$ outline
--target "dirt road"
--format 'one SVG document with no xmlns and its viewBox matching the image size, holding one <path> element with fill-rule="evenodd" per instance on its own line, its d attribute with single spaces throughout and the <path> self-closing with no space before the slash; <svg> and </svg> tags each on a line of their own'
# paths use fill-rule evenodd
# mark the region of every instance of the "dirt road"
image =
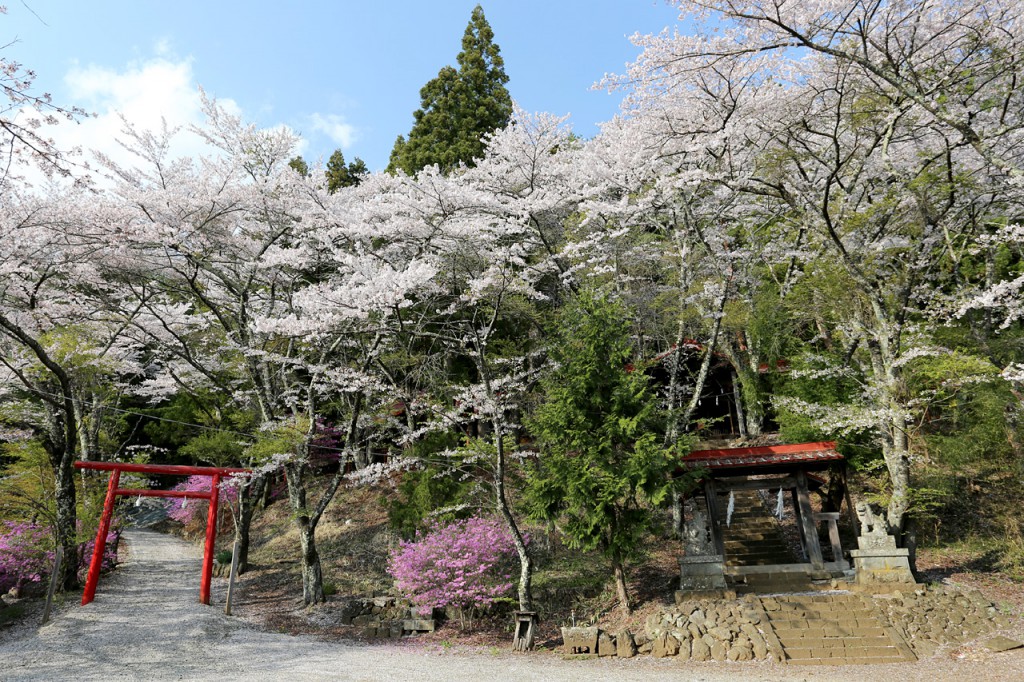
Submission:
<svg viewBox="0 0 1024 682">
<path fill-rule="evenodd" d="M 413 646 L 337 643 L 254 630 L 244 622 L 223 615 L 223 581 L 215 581 L 212 607 L 198 604 L 199 550 L 175 537 L 135 529 L 124 534 L 130 557 L 112 574 L 102 577 L 95 602 L 85 607 L 67 602 L 46 627 L 27 626 L 0 636 L 0 680 L 404 680 L 642 680 L 646 682 L 689 680 L 861 680 L 868 679 L 935 680 L 952 679 L 996 680 L 1022 679 L 1024 656 L 1011 654 L 983 661 L 937 661 L 897 666 L 862 666 L 854 668 L 799 668 L 784 665 L 720 664 L 680 664 L 670 659 L 654 659 L 566 661 L 551 652 L 517 656 L 503 652 L 453 653 Z"/>
</svg>

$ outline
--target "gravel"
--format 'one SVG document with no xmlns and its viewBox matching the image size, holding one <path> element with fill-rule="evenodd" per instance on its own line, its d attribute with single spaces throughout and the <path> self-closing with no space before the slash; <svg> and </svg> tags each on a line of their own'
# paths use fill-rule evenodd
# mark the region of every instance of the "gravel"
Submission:
<svg viewBox="0 0 1024 682">
<path fill-rule="evenodd" d="M 992 655 L 979 647 L 944 652 L 926 661 L 905 664 L 815 668 L 775 664 L 696 664 L 639 657 L 634 659 L 565 660 L 554 651 L 520 655 L 493 650 L 467 651 L 459 647 L 420 646 L 414 643 L 375 645 L 319 641 L 314 638 L 258 631 L 240 620 L 223 615 L 225 580 L 215 580 L 212 607 L 198 604 L 200 564 L 198 549 L 174 537 L 144 530 L 130 530 L 123 534 L 129 556 L 114 573 L 102 577 L 95 602 L 83 608 L 69 599 L 46 626 L 37 627 L 35 618 L 0 633 L 0 680 L 203 680 L 211 679 L 283 680 L 567 680 L 708 680 L 829 680 L 833 682 L 898 679 L 902 682 L 970 679 L 974 682 L 1024 679 L 1024 649 Z M 1001 633 L 1022 639 L 1020 630 Z"/>
</svg>

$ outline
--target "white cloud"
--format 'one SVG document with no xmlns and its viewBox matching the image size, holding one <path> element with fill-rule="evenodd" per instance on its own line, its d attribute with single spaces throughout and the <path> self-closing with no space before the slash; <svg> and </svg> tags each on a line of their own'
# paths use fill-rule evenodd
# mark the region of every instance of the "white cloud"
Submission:
<svg viewBox="0 0 1024 682">
<path fill-rule="evenodd" d="M 131 156 L 116 143 L 124 126 L 121 116 L 137 128 L 159 131 L 165 123 L 170 128 L 186 128 L 191 124 L 200 124 L 203 120 L 198 86 L 194 83 L 191 60 L 173 61 L 161 56 L 146 61 L 130 64 L 123 71 L 94 65 L 73 67 L 65 77 L 72 102 L 95 115 L 76 124 L 64 124 L 53 130 L 53 136 L 61 148 L 79 146 L 84 150 L 100 150 L 116 161 L 126 163 L 131 161 Z M 206 150 L 204 142 L 193 134 L 182 132 L 170 147 L 173 156 L 199 155 Z M 239 107 L 231 100 L 220 99 L 219 103 L 232 113 L 239 113 Z"/>
<path fill-rule="evenodd" d="M 343 149 L 349 148 L 357 138 L 357 132 L 355 127 L 345 121 L 344 117 L 334 114 L 325 114 L 315 113 L 310 116 L 311 125 L 313 130 L 324 134 Z"/>
<path fill-rule="evenodd" d="M 189 131 L 189 127 L 204 123 L 199 84 L 195 82 L 191 59 L 174 57 L 168 41 L 160 41 L 154 47 L 157 56 L 132 62 L 120 69 L 90 64 L 71 68 L 64 77 L 68 92 L 65 100 L 92 114 L 75 122 L 64 121 L 40 130 L 43 137 L 52 138 L 57 148 L 63 150 L 82 149 L 83 155 L 78 159 L 93 164 L 94 151 L 101 152 L 118 164 L 129 167 L 138 163 L 138 159 L 119 144 L 126 120 L 138 129 L 160 132 L 165 124 L 170 129 L 179 129 L 170 146 L 169 153 L 174 157 L 195 157 L 215 153 L 202 138 Z M 321 124 L 343 136 L 346 125 L 335 117 L 321 117 Z M 230 114 L 241 115 L 241 109 L 235 100 L 218 97 L 218 104 Z M 24 168 L 23 173 L 30 182 L 37 183 L 43 179 L 38 169 Z M 295 153 L 302 153 L 307 147 L 306 140 L 300 140 Z M 34 112 L 26 111 L 21 116 L 34 117 Z"/>
</svg>

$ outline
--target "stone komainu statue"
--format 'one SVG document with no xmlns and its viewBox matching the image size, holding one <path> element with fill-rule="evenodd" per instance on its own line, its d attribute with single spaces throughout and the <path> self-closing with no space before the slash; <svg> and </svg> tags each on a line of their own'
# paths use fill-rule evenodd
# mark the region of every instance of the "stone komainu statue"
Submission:
<svg viewBox="0 0 1024 682">
<path fill-rule="evenodd" d="M 883 517 L 875 515 L 869 504 L 859 501 L 856 505 L 856 512 L 860 526 L 861 536 L 874 535 L 888 535 L 888 530 L 886 522 Z"/>
</svg>

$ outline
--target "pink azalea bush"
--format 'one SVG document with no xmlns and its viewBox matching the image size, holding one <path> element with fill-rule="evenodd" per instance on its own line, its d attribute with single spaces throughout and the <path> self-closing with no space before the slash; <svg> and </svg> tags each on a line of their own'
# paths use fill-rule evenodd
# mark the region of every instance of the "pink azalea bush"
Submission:
<svg viewBox="0 0 1024 682">
<path fill-rule="evenodd" d="M 3 521 L 0 525 L 0 592 L 6 592 L 13 587 L 20 588 L 27 583 L 37 583 L 42 581 L 52 568 L 54 557 L 53 552 L 45 549 L 48 545 L 49 531 L 45 527 L 29 522 Z"/>
<path fill-rule="evenodd" d="M 117 563 L 119 541 L 121 530 L 117 527 L 118 521 L 116 518 L 108 534 L 101 563 L 101 572 L 105 572 L 113 569 Z M 95 544 L 94 538 L 79 545 L 79 557 L 78 580 L 84 581 L 91 563 L 93 551 Z"/>
<path fill-rule="evenodd" d="M 40 583 L 47 579 L 53 567 L 55 555 L 54 551 L 48 548 L 52 546 L 50 528 L 30 522 L 0 521 L 0 594 L 14 588 L 20 589 L 31 583 Z M 108 537 L 101 566 L 102 571 L 112 570 L 117 562 L 117 551 L 120 532 L 116 518 Z M 94 539 L 78 545 L 78 575 L 83 581 L 92 558 Z"/>
<path fill-rule="evenodd" d="M 169 517 L 183 524 L 187 524 L 194 521 L 205 524 L 208 507 L 208 500 L 196 498 L 188 499 L 186 504 L 186 498 L 169 498 L 166 502 Z M 190 477 L 185 481 L 174 486 L 170 489 L 177 491 L 184 491 L 204 495 L 209 494 L 211 486 L 211 477 L 195 475 Z M 220 497 L 220 504 L 233 503 L 237 497 L 237 487 L 221 488 Z"/>
<path fill-rule="evenodd" d="M 416 605 L 422 607 L 454 607 L 467 611 L 493 604 L 497 599 L 507 595 L 512 586 L 511 576 L 507 571 L 508 564 L 516 554 L 512 539 L 504 525 L 495 520 L 471 518 L 444 525 L 436 525 L 409 542 L 400 542 L 389 558 L 389 572 L 395 579 L 397 588 Z"/>
</svg>

